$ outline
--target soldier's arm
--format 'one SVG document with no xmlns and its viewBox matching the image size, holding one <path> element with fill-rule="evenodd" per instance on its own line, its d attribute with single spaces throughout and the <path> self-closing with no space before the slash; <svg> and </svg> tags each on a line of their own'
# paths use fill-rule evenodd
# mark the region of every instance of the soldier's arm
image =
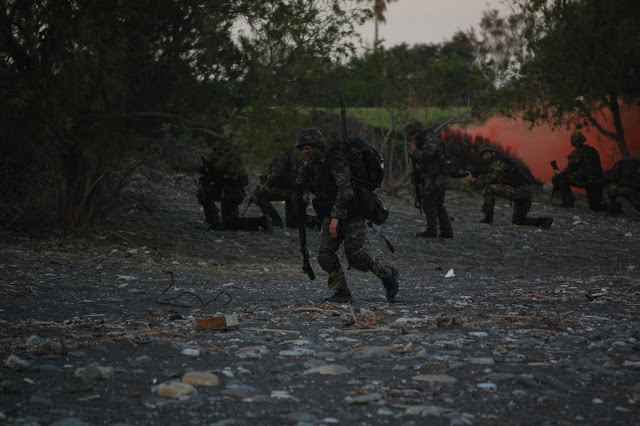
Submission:
<svg viewBox="0 0 640 426">
<path fill-rule="evenodd" d="M 579 155 L 577 150 L 575 150 L 567 157 L 568 159 L 568 163 L 564 170 L 563 169 L 562 173 L 567 174 L 571 174 L 575 173 L 578 167 L 580 160 L 580 155 Z"/>
</svg>

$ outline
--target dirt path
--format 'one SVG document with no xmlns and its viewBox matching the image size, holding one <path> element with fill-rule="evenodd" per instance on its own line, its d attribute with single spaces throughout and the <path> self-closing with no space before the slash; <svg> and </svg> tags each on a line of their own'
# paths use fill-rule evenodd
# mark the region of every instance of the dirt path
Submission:
<svg viewBox="0 0 640 426">
<path fill-rule="evenodd" d="M 0 423 L 13 424 L 384 424 L 640 424 L 640 215 L 625 204 L 623 217 L 613 218 L 589 211 L 581 198 L 577 208 L 565 210 L 551 206 L 545 196 L 534 202 L 531 215 L 555 217 L 551 230 L 512 226 L 508 202 L 499 201 L 494 225 L 479 224 L 481 195 L 462 186 L 447 195 L 447 205 L 453 218 L 453 240 L 415 238 L 413 234 L 425 226 L 410 197 L 384 199 L 393 214 L 381 230 L 397 249 L 393 255 L 371 231 L 367 245 L 370 253 L 399 268 L 401 285 L 397 303 L 387 304 L 380 283 L 374 275 L 348 270 L 347 279 L 356 300 L 351 306 L 320 303 L 326 292 L 326 275 L 312 258 L 317 279 L 310 282 L 302 272 L 296 230 L 275 229 L 273 233 L 207 232 L 201 208 L 196 203 L 192 176 L 166 176 L 150 171 L 141 176 L 118 223 L 83 238 L 54 237 L 39 241 L 5 233 L 0 244 Z M 194 331 L 194 320 L 221 315 L 236 315 L 240 324 L 227 330 Z M 196 386 L 176 385 L 188 371 L 202 373 Z M 317 247 L 318 233 L 309 232 L 309 246 Z M 191 393 L 175 399 L 167 396 L 170 391 Z M 247 215 L 258 215 L 252 206 Z"/>
</svg>

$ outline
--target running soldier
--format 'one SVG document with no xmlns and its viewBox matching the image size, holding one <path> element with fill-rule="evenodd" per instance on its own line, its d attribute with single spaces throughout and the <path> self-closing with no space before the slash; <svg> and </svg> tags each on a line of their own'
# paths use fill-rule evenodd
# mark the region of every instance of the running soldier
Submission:
<svg viewBox="0 0 640 426">
<path fill-rule="evenodd" d="M 295 146 L 302 152 L 305 163 L 299 170 L 298 180 L 304 187 L 303 203 L 309 204 L 309 198 L 312 193 L 315 197 L 314 207 L 319 216 L 324 217 L 321 230 L 321 240 L 318 257 L 319 266 L 329 274 L 328 281 L 329 289 L 335 293 L 324 298 L 325 301 L 340 303 L 354 302 L 351 293 L 347 285 L 344 272 L 337 255 L 338 248 L 344 243 L 344 254 L 351 267 L 364 272 L 371 271 L 380 278 L 388 300 L 393 302 L 398 291 L 398 272 L 396 268 L 383 264 L 363 250 L 365 239 L 365 219 L 360 200 L 369 195 L 365 188 L 361 188 L 356 177 L 352 180 L 349 161 L 337 151 L 325 151 L 325 143 L 323 135 L 316 129 L 304 129 L 298 134 Z"/>
</svg>

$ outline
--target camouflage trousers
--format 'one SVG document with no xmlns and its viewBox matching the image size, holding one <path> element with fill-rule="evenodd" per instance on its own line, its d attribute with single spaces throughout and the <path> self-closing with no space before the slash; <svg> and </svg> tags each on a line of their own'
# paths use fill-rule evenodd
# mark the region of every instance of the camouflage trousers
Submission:
<svg viewBox="0 0 640 426">
<path fill-rule="evenodd" d="M 616 201 L 616 197 L 624 197 L 636 210 L 640 211 L 640 190 L 627 186 L 616 183 L 609 183 L 606 187 L 608 210 L 611 214 L 617 213 L 618 205 Z"/>
<path fill-rule="evenodd" d="M 295 203 L 295 198 L 296 194 L 294 189 L 273 187 L 267 188 L 259 188 L 254 191 L 257 200 L 256 204 L 261 209 L 262 213 L 271 217 L 274 226 L 281 226 L 285 223 L 288 228 L 296 228 L 298 225 L 298 215 Z M 279 214 L 270 202 L 275 201 L 285 201 L 285 222 L 283 222 Z"/>
<path fill-rule="evenodd" d="M 528 225 L 539 226 L 538 222 L 543 223 L 536 218 L 528 218 L 527 215 L 532 203 L 532 188 L 530 185 L 514 186 L 503 184 L 487 184 L 484 189 L 484 202 L 482 207 L 482 211 L 486 217 L 493 218 L 494 209 L 497 197 L 508 199 L 513 203 L 512 223 L 518 225 Z"/>
<path fill-rule="evenodd" d="M 365 272 L 372 271 L 380 280 L 389 279 L 391 275 L 388 268 L 378 260 L 372 257 L 363 250 L 365 239 L 365 222 L 364 218 L 360 217 L 339 220 L 337 231 L 339 235 L 335 239 L 330 236 L 329 227 L 331 221 L 331 217 L 326 217 L 323 221 L 321 232 L 321 239 L 319 251 L 319 255 L 327 255 L 331 258 L 330 265 L 322 268 L 329 273 L 328 284 L 330 290 L 334 291 L 348 288 L 345 277 L 344 271 L 338 258 L 337 252 L 341 244 L 344 243 L 344 251 L 347 261 L 352 268 Z"/>
<path fill-rule="evenodd" d="M 452 235 L 452 229 L 448 213 L 444 203 L 446 188 L 449 178 L 445 176 L 434 176 L 425 179 L 421 196 L 421 205 L 427 221 L 427 228 L 426 232 L 435 236 L 439 225 L 441 233 L 445 235 Z"/>
<path fill-rule="evenodd" d="M 562 173 L 552 176 L 552 183 L 558 191 L 563 207 L 573 207 L 575 203 L 575 197 L 570 187 L 584 188 L 586 193 L 587 201 L 590 209 L 596 211 L 600 211 L 604 209 L 603 198 L 603 186 L 598 183 L 593 183 L 593 180 L 579 177 L 580 176 Z"/>
</svg>

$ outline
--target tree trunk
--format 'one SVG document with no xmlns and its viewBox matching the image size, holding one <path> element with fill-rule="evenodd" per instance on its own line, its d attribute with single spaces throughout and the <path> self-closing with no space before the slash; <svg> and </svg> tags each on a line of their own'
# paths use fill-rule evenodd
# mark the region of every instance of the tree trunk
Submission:
<svg viewBox="0 0 640 426">
<path fill-rule="evenodd" d="M 618 101 L 617 95 L 614 94 L 609 96 L 609 107 L 611 111 L 612 116 L 615 128 L 615 134 L 614 138 L 617 144 L 619 150 L 623 158 L 627 158 L 631 156 L 626 142 L 624 130 L 620 114 L 620 109 Z"/>
</svg>

